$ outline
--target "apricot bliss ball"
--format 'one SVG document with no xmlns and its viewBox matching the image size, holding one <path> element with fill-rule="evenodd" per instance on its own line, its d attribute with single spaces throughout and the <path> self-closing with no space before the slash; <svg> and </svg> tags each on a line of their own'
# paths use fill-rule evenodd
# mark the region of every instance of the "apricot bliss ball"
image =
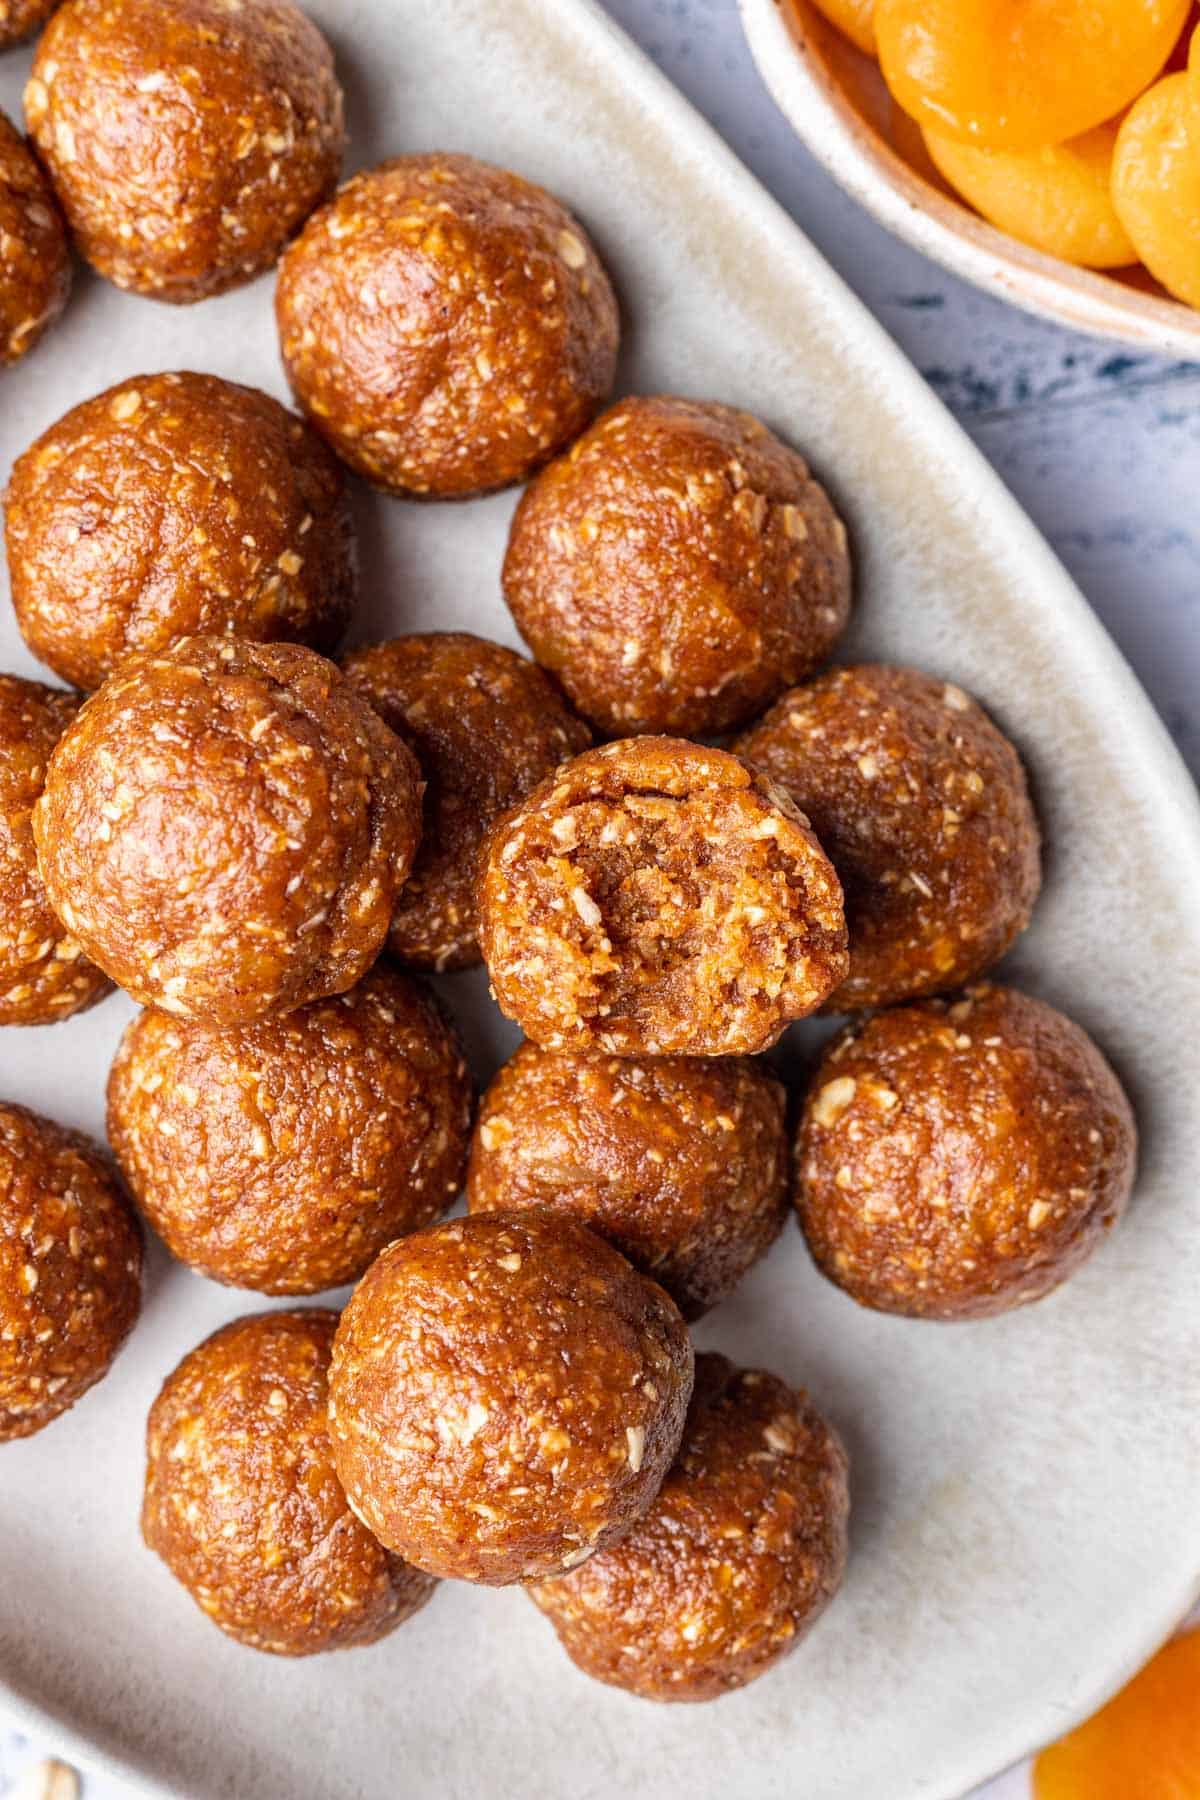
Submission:
<svg viewBox="0 0 1200 1800">
<path fill-rule="evenodd" d="M 273 265 L 287 240 L 338 181 L 344 142 L 342 98 L 326 39 L 290 0 L 69 0 L 54 15 L 39 43 L 24 99 L 27 124 L 82 255 L 101 274 L 121 287 L 164 301 L 191 302 L 226 291 Z"/>
<path fill-rule="evenodd" d="M 527 1041 L 501 1070 L 484 1096 L 471 1148 L 467 1197 L 472 1213 L 543 1204 L 573 1214 L 606 1238 L 666 1289 L 687 1319 L 695 1319 L 730 1293 L 774 1241 L 786 1217 L 788 1158 L 783 1087 L 766 1069 L 748 1058 L 618 1058 L 541 1050 Z"/>
<path fill-rule="evenodd" d="M 0 0 L 0 51 L 7 49 L 33 33 L 55 9 L 61 0 Z"/>
<path fill-rule="evenodd" d="M 324 651 L 338 644 L 357 592 L 355 545 L 343 478 L 336 461 L 311 428 L 265 393 L 207 375 L 184 372 L 133 377 L 78 405 L 47 429 L 14 464 L 6 499 L 6 544 L 14 610 L 23 636 L 35 655 L 73 685 L 91 691 L 135 651 L 158 651 L 181 634 L 232 633 L 253 640 L 296 639 Z"/>
<path fill-rule="evenodd" d="M 132 660 L 85 705 L 54 751 L 33 823 L 40 867 L 53 908 L 93 961 L 138 1000 L 182 1017 L 223 1025 L 243 1024 L 351 988 L 377 957 L 420 833 L 420 777 L 412 756 L 329 661 L 302 646 L 199 636 Z"/>
<path fill-rule="evenodd" d="M 66 1018 L 90 1006 L 110 991 L 110 981 L 83 956 L 81 947 L 51 909 L 37 867 L 31 820 L 33 808 L 43 788 L 48 761 L 58 740 L 79 709 L 78 697 L 13 675 L 0 675 L 0 1025 L 40 1025 Z"/>
<path fill-rule="evenodd" d="M 1021 762 L 1011 743 L 963 689 L 915 670 L 874 664 L 835 669 L 782 697 L 770 712 L 732 747 L 777 782 L 809 818 L 844 888 L 850 955 L 850 972 L 827 1003 L 833 1011 L 878 1006 L 963 985 L 997 961 L 1028 923 L 1040 886 L 1040 835 Z"/>
<path fill-rule="evenodd" d="M 390 951 L 402 962 L 434 971 L 465 967 L 479 961 L 477 888 L 480 847 L 490 825 L 560 763 L 591 743 L 590 731 L 571 711 L 549 677 L 525 658 L 503 646 L 460 631 L 409 635 L 353 651 L 341 663 L 347 677 L 416 754 L 425 782 L 422 837 L 414 866 L 400 893 L 388 938 Z"/>
<path fill-rule="evenodd" d="M 108 1157 L 90 1140 L 18 1105 L 0 1103 L 0 1443 L 34 1434 L 64 1412 L 105 1375 L 137 1319 L 141 1300 L 142 1234 Z"/>
<path fill-rule="evenodd" d="M 1052 1007 L 1012 989 L 984 984 L 956 1000 L 926 1000 L 879 1014 L 835 1037 L 819 1064 L 806 1101 L 797 1147 L 796 1201 L 801 1225 L 819 1269 L 860 1303 L 880 1311 L 949 1320 L 986 1317 L 1040 1298 L 1068 1278 L 1101 1242 L 1125 1209 L 1134 1176 L 1137 1128 L 1128 1102 L 1110 1066 L 1085 1032 Z"/>
<path fill-rule="evenodd" d="M 581 713 L 609 735 L 655 732 L 715 734 L 739 725 L 824 659 L 846 623 L 850 601 L 850 568 L 845 529 L 802 457 L 752 416 L 725 406 L 658 397 L 621 400 L 529 487 L 514 516 L 503 574 L 505 600 L 538 662 L 557 676 Z"/>
<path fill-rule="evenodd" d="M 619 330 L 616 304 L 607 276 L 584 230 L 554 197 L 516 175 L 465 156 L 439 153 L 396 158 L 354 176 L 308 224 L 281 264 L 276 307 L 284 364 L 298 400 L 339 453 L 358 473 L 390 492 L 432 497 L 457 497 L 519 482 L 585 428 L 612 388 Z"/>
<path fill-rule="evenodd" d="M 373 1643 L 410 1618 L 428 1601 L 435 1583 L 383 1548 L 353 1515 L 333 1467 L 327 1420 L 327 1374 L 337 1315 L 321 1308 L 249 1316 L 227 1324 L 189 1353 L 167 1379 L 149 1414 L 142 1528 L 144 1538 L 210 1619 L 232 1638 L 257 1650 L 291 1657 Z"/>
<path fill-rule="evenodd" d="M 21 136 L 5 114 L 0 111 L 0 369 L 26 355 L 63 310 L 70 289 L 71 269 L 65 228 L 47 178 Z M 0 50 L 4 47 L 4 0 L 0 0 Z"/>
<path fill-rule="evenodd" d="M 770 1047 L 790 1021 L 814 1011 L 846 975 L 845 921 L 838 878 L 804 818 L 780 790 L 728 753 L 675 739 L 650 737 L 613 742 L 567 763 L 496 824 L 489 838 L 481 885 L 481 943 L 496 997 L 503 1011 L 543 1048 L 626 1055 L 755 1053 Z"/>
<path fill-rule="evenodd" d="M 390 1240 L 441 1215 L 461 1190 L 473 1088 L 456 1036 L 430 994 L 398 972 L 380 963 L 350 992 L 313 1002 L 284 1016 L 230 1029 L 213 1028 L 149 1009 L 127 1027 L 108 1081 L 108 1137 L 141 1210 L 176 1257 L 220 1281 L 273 1294 L 310 1294 L 356 1279 Z"/>
<path fill-rule="evenodd" d="M 651 1502 L 679 1445 L 693 1373 L 692 1350 L 679 1312 L 664 1292 L 577 1221 L 546 1209 L 456 1219 L 410 1235 L 385 1250 L 356 1287 L 338 1328 L 330 1377 L 330 1419 L 337 1469 L 356 1512 L 385 1545 L 432 1574 L 500 1585 L 543 1577 L 573 1566 L 626 1531 Z"/>
<path fill-rule="evenodd" d="M 568 1574 L 529 1589 L 574 1663 L 588 1675 L 650 1700 L 694 1702 L 715 1699 L 758 1678 L 798 1644 L 820 1617 L 840 1586 L 847 1557 L 847 1459 L 840 1440 L 809 1400 L 770 1373 L 737 1369 L 721 1355 L 705 1354 L 696 1360 L 695 1387 L 679 1454 L 649 1510 L 620 1540 Z"/>
</svg>

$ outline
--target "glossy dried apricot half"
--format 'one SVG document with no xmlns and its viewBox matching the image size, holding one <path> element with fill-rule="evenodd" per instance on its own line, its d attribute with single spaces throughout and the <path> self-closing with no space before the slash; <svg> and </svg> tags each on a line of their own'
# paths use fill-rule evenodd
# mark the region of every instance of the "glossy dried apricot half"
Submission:
<svg viewBox="0 0 1200 1800">
<path fill-rule="evenodd" d="M 875 19 L 880 60 L 891 94 L 920 124 L 990 149 L 1028 149 L 1073 138 L 1121 112 L 1162 70 L 1188 17 L 1190 0 L 876 0 Z"/>
<path fill-rule="evenodd" d="M 1176 1637 L 1123 1689 L 1094 1716 L 1038 1757 L 1033 1774 L 1034 1800 L 1188 1800 L 1200 1794 L 1200 1629 Z"/>
<path fill-rule="evenodd" d="M 873 57 L 876 52 L 875 28 L 874 17 L 876 0 L 813 0 L 816 9 L 860 49 Z"/>
<path fill-rule="evenodd" d="M 1112 190 L 1116 210 L 1142 262 L 1172 295 L 1191 305 L 1200 307 L 1200 100 L 1193 89 L 1194 74 L 1177 72 L 1158 81 L 1132 107 L 1119 132 L 1113 161 Z"/>
<path fill-rule="evenodd" d="M 930 157 L 947 182 L 985 218 L 1013 237 L 1041 251 L 1080 266 L 1100 269 L 1121 267 L 1138 261 L 1137 254 L 1118 216 L 1111 192 L 1111 173 L 1118 128 L 1110 122 L 1061 144 L 1023 151 L 985 150 L 927 128 L 923 134 Z"/>
</svg>

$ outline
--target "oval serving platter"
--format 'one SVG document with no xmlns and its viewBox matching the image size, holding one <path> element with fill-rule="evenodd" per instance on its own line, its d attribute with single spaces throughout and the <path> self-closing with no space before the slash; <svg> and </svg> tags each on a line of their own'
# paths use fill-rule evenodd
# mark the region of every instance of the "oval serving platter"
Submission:
<svg viewBox="0 0 1200 1800">
<path fill-rule="evenodd" d="M 347 92 L 353 165 L 418 147 L 460 148 L 510 165 L 558 191 L 598 236 L 625 306 L 624 387 L 722 398 L 752 408 L 807 451 L 846 512 L 858 558 L 858 612 L 847 652 L 910 660 L 973 688 L 1021 744 L 1032 770 L 1049 845 L 1047 888 L 1013 973 L 1093 1029 L 1132 1088 L 1145 1134 L 1141 1182 L 1131 1215 L 1095 1260 L 1058 1296 L 994 1323 L 948 1328 L 867 1315 L 817 1278 L 793 1229 L 734 1298 L 702 1325 L 699 1340 L 803 1382 L 840 1425 L 853 1454 L 853 1557 L 845 1591 L 812 1637 L 765 1680 L 708 1708 L 656 1708 L 584 1680 L 523 1595 L 446 1585 L 414 1623 L 377 1647 L 294 1664 L 256 1655 L 222 1639 L 140 1544 L 137 1527 L 144 1415 L 164 1374 L 208 1329 L 259 1304 L 153 1257 L 144 1318 L 110 1378 L 40 1437 L 0 1449 L 0 1703 L 73 1754 L 149 1793 L 243 1800 L 611 1795 L 732 1800 L 950 1800 L 1080 1715 L 1132 1671 L 1200 1591 L 1200 1440 L 1195 1423 L 1200 1274 L 1200 1041 L 1200 830 L 1194 792 L 1159 720 L 1093 616 L 1015 503 L 883 333 L 721 143 L 590 0 L 313 0 L 311 11 L 333 38 Z M 193 309 L 159 307 L 83 278 L 64 322 L 24 364 L 0 377 L 0 479 L 20 449 L 70 404 L 116 379 L 154 368 L 201 367 L 283 393 L 267 281 Z M 515 640 L 497 580 L 512 495 L 451 507 L 414 507 L 359 492 L 365 582 L 356 638 L 446 625 Z M 0 1093 L 99 1132 L 106 1067 L 130 1007 L 120 996 L 62 1027 L 0 1036 Z M 484 1079 L 514 1041 L 474 973 L 442 982 Z M 36 673 L 15 631 L 0 575 L 0 666 Z M 17 112 L 27 53 L 0 61 L 0 106 Z"/>
</svg>

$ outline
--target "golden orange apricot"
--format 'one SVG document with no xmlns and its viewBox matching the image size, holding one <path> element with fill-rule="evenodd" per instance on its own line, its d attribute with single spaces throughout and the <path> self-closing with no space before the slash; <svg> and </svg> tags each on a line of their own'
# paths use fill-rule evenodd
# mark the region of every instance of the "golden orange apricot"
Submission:
<svg viewBox="0 0 1200 1800">
<path fill-rule="evenodd" d="M 1194 17 L 1190 17 L 1162 71 L 1163 74 L 1177 72 L 1188 67 L 1190 44 L 1197 34 L 1193 27 L 1195 23 Z"/>
<path fill-rule="evenodd" d="M 1191 0 L 876 0 L 875 20 L 880 62 L 893 97 L 922 125 L 984 148 L 1023 150 L 1072 139 L 1120 113 L 1161 72 L 1188 18 Z"/>
<path fill-rule="evenodd" d="M 1111 191 L 1111 172 L 1118 125 L 1109 122 L 1062 144 L 1023 151 L 991 151 L 967 144 L 926 127 L 923 135 L 930 157 L 947 182 L 986 219 L 1019 241 L 1079 266 L 1101 269 L 1120 267 L 1137 261 L 1137 254 L 1117 214 Z"/>
<path fill-rule="evenodd" d="M 1142 262 L 1173 296 L 1191 305 L 1200 307 L 1200 102 L 1193 91 L 1194 73 L 1175 73 L 1160 80 L 1135 103 L 1121 127 L 1113 159 L 1112 189 L 1115 208 Z"/>
<path fill-rule="evenodd" d="M 874 15 L 876 0 L 813 0 L 816 9 L 859 48 L 874 57 L 876 50 Z"/>
<path fill-rule="evenodd" d="M 1094 1716 L 1039 1756 L 1033 1769 L 1034 1800 L 1195 1800 L 1200 1794 L 1200 1629 L 1176 1637 L 1137 1676 Z"/>
</svg>

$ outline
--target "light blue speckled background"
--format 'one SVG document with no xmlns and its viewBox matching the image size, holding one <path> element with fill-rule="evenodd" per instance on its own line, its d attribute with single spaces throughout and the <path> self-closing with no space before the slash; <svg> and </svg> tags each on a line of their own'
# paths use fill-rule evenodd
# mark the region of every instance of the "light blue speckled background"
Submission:
<svg viewBox="0 0 1200 1800">
<path fill-rule="evenodd" d="M 961 284 L 890 238 L 838 191 L 801 148 L 761 84 L 742 39 L 735 0 L 603 0 L 613 14 L 697 105 L 859 293 L 948 404 L 1049 539 L 1109 628 L 1159 707 L 1193 772 L 1200 775 L 1200 513 L 1195 498 L 1200 476 L 1200 366 L 1136 355 L 1035 322 Z M 29 1764 L 48 1751 L 0 1727 L 0 1797 Z M 1025 1800 L 1029 1784 L 1021 1770 L 980 1791 L 979 1800 Z M 111 1782 L 86 1782 L 86 1800 L 122 1800 Z"/>
</svg>

